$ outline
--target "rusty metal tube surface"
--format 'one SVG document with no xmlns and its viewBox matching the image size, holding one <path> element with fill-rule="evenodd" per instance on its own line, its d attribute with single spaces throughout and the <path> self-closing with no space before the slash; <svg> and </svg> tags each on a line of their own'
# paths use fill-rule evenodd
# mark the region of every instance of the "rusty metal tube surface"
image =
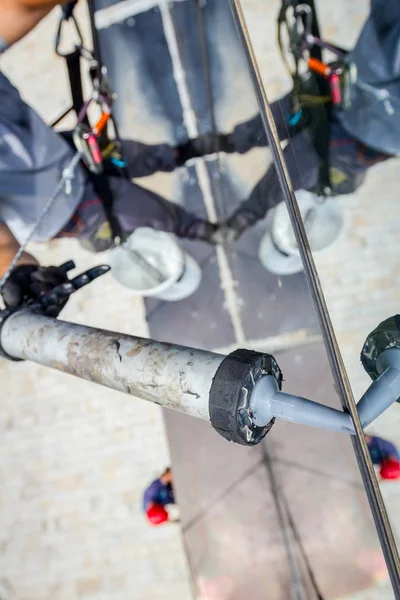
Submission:
<svg viewBox="0 0 400 600">
<path fill-rule="evenodd" d="M 202 419 L 209 420 L 209 392 L 213 378 L 224 356 L 212 352 L 175 345 L 70 323 L 35 314 L 28 311 L 20 311 L 8 317 L 1 328 L 1 346 L 11 357 L 29 360 L 77 376 L 187 414 Z"/>
</svg>

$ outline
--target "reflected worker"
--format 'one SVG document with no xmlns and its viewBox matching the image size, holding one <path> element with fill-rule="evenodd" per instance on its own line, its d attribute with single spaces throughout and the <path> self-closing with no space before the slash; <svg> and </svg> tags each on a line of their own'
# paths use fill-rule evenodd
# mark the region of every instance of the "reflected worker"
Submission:
<svg viewBox="0 0 400 600">
<path fill-rule="evenodd" d="M 311 110 L 308 120 L 300 117 L 299 98 L 292 93 L 271 104 L 272 111 L 279 140 L 289 143 L 282 149 L 294 191 L 305 190 L 324 196 L 325 179 L 329 180 L 330 194 L 340 195 L 354 192 L 364 181 L 367 170 L 378 163 L 400 154 L 400 60 L 400 13 L 398 0 L 372 0 L 370 13 L 354 48 L 344 58 L 355 66 L 357 71 L 356 79 L 350 86 L 350 106 L 345 108 L 331 104 L 328 114 L 323 107 L 318 117 L 325 120 L 322 130 L 311 116 L 317 114 Z M 248 199 L 244 200 L 228 219 L 220 233 L 225 241 L 237 239 L 246 229 L 265 217 L 269 211 L 285 200 L 274 165 L 272 165 L 253 189 Z M 268 145 L 261 118 L 258 114 L 252 119 L 236 126 L 232 133 L 220 135 L 220 149 L 228 153 L 237 152 L 242 154 L 254 148 Z M 301 89 L 304 95 L 311 92 Z"/>
</svg>

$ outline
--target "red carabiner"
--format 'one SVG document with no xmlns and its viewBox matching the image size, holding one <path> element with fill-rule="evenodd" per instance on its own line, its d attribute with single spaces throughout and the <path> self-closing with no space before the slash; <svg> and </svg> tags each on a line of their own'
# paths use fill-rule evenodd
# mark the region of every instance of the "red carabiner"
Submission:
<svg viewBox="0 0 400 600">
<path fill-rule="evenodd" d="M 73 135 L 73 139 L 76 147 L 82 154 L 82 159 L 89 171 L 95 174 L 100 174 L 103 170 L 103 164 L 100 147 L 96 135 L 84 124 L 80 123 L 75 129 Z"/>
<path fill-rule="evenodd" d="M 330 88 L 331 94 L 332 104 L 336 105 L 340 105 L 342 102 L 342 98 L 340 78 L 338 74 L 336 73 L 332 73 L 329 78 Z"/>
<path fill-rule="evenodd" d="M 96 135 L 92 132 L 91 132 L 87 134 L 86 138 L 93 160 L 97 166 L 98 165 L 102 163 L 102 157 L 101 152 L 98 141 Z"/>
</svg>

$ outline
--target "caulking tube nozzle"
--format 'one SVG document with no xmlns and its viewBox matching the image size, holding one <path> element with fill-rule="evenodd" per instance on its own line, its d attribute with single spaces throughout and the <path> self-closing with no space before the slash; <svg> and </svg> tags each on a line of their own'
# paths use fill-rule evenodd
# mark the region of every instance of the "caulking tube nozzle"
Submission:
<svg viewBox="0 0 400 600">
<path fill-rule="evenodd" d="M 251 404 L 255 423 L 260 426 L 266 423 L 273 417 L 300 424 L 352 434 L 354 434 L 354 427 L 349 414 L 298 396 L 278 391 L 275 379 L 271 376 L 265 376 L 258 381 L 252 393 Z"/>
</svg>

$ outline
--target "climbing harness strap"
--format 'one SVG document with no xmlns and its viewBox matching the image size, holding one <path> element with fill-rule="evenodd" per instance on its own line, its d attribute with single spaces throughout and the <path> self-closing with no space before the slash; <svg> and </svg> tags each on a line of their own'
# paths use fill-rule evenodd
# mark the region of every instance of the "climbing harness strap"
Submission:
<svg viewBox="0 0 400 600">
<path fill-rule="evenodd" d="M 61 13 L 55 40 L 55 51 L 57 55 L 65 59 L 67 68 L 72 100 L 72 105 L 64 115 L 64 116 L 74 109 L 76 112 L 84 103 L 81 76 L 81 69 L 80 62 L 83 46 L 83 38 L 77 21 L 74 15 L 73 11 L 77 3 L 76 0 L 74 2 L 65 4 L 61 6 Z M 72 23 L 75 31 L 76 39 L 74 50 L 71 52 L 64 52 L 61 50 L 62 36 L 65 26 L 68 21 Z M 57 121 L 61 120 L 62 116 Z"/>
<path fill-rule="evenodd" d="M 107 150 L 109 155 L 120 149 L 121 145 L 118 135 L 117 128 L 113 120 L 111 107 L 113 100 L 113 93 L 106 77 L 106 71 L 95 54 L 84 48 L 82 36 L 74 12 L 76 2 L 63 5 L 56 37 L 55 52 L 66 60 L 72 99 L 72 107 L 64 115 L 72 110 L 76 113 L 78 122 L 73 134 L 73 140 L 76 147 L 81 154 L 83 164 L 96 192 L 102 203 L 111 231 L 110 245 L 123 241 L 125 236 L 119 221 L 113 210 L 113 204 L 114 200 L 108 177 L 103 171 L 103 148 Z M 76 31 L 78 42 L 71 53 L 62 53 L 60 49 L 62 32 L 67 21 L 71 21 Z M 89 60 L 89 73 L 93 86 L 93 92 L 90 98 L 85 102 L 83 96 L 81 62 L 82 57 Z M 88 116 L 88 108 L 94 100 L 102 109 L 101 116 L 95 125 L 91 128 Z M 119 152 L 116 157 L 107 157 L 117 168 L 117 175 L 127 176 L 123 168 L 125 164 Z M 115 141 L 111 141 L 108 136 L 107 128 L 110 121 L 113 125 Z M 93 41 L 96 37 L 96 31 L 92 30 Z M 98 45 L 94 42 L 95 53 Z"/>
<path fill-rule="evenodd" d="M 289 117 L 288 122 L 293 134 L 299 130 L 307 128 L 310 134 L 315 148 L 320 158 L 320 169 L 316 193 L 323 196 L 330 194 L 330 185 L 328 155 L 329 149 L 329 110 L 330 96 L 323 76 L 310 70 L 304 74 L 300 72 L 300 66 L 307 44 L 307 36 L 313 35 L 320 39 L 319 28 L 313 1 L 304 3 L 294 0 L 283 0 L 277 21 L 278 33 L 278 44 L 283 61 L 293 81 L 292 100 L 292 113 Z M 319 46 L 312 44 L 309 50 L 311 60 L 322 64 L 322 51 Z M 295 68 L 290 67 L 284 48 L 283 35 L 284 29 L 288 39 L 289 49 Z"/>
<path fill-rule="evenodd" d="M 278 17 L 278 43 L 283 61 L 293 81 L 292 99 L 293 103 L 293 112 L 289 119 L 289 125 L 292 129 L 292 133 L 299 129 L 308 128 L 315 149 L 320 159 L 319 181 L 317 187 L 313 190 L 317 195 L 324 197 L 333 193 L 330 175 L 329 152 L 331 111 L 333 106 L 343 107 L 348 104 L 348 88 L 350 68 L 346 64 L 344 51 L 321 39 L 316 10 L 313 0 L 302 1 L 298 0 L 283 0 Z M 282 34 L 285 29 L 294 66 L 291 70 L 285 53 Z M 328 65 L 323 62 L 322 52 L 325 48 L 336 56 L 336 60 Z"/>
</svg>

